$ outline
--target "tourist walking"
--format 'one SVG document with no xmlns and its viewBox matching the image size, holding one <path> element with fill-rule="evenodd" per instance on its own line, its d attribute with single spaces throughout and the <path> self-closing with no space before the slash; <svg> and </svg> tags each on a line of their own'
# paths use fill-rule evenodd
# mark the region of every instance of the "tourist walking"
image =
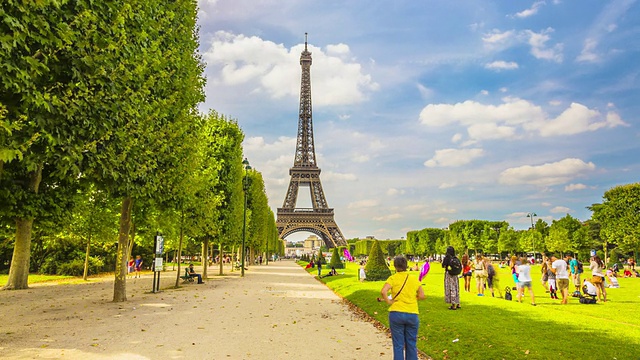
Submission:
<svg viewBox="0 0 640 360">
<path fill-rule="evenodd" d="M 470 282 L 472 274 L 471 265 L 472 265 L 470 260 L 467 254 L 465 253 L 462 257 L 461 261 L 463 269 L 462 270 L 463 275 L 464 279 L 464 289 L 466 292 L 470 292 Z"/>
<path fill-rule="evenodd" d="M 520 261 L 521 265 L 517 266 L 518 280 L 518 291 L 517 300 L 522 303 L 522 298 L 524 294 L 524 289 L 527 288 L 530 294 L 531 300 L 531 305 L 536 306 L 534 294 L 532 287 L 531 268 L 529 263 L 526 258 L 522 257 Z"/>
<path fill-rule="evenodd" d="M 477 296 L 484 296 L 485 279 L 487 278 L 487 273 L 485 263 L 481 254 L 476 254 L 476 258 L 474 262 L 474 269 L 476 281 L 477 289 Z"/>
<path fill-rule="evenodd" d="M 410 275 L 407 271 L 407 259 L 403 256 L 397 256 L 394 260 L 394 265 L 396 272 L 387 279 L 381 291 L 381 297 L 379 300 L 384 301 L 390 305 L 389 310 L 389 319 L 390 329 L 392 337 L 394 360 L 417 360 L 417 335 L 419 327 L 418 306 L 417 300 L 422 300 L 426 298 L 422 287 L 416 276 Z"/>
<path fill-rule="evenodd" d="M 555 254 L 551 256 L 552 263 L 551 264 L 551 268 L 556 277 L 557 290 L 561 292 L 562 298 L 561 304 L 567 304 L 568 298 L 569 276 L 568 264 L 565 260 L 559 259 Z"/>
<path fill-rule="evenodd" d="M 462 270 L 462 265 L 455 255 L 455 251 L 453 246 L 447 247 L 445 258 L 443 259 L 442 266 L 445 270 L 444 281 L 444 295 L 445 303 L 450 304 L 449 310 L 453 310 L 460 309 L 459 290 L 459 281 L 458 276 Z"/>
<path fill-rule="evenodd" d="M 514 282 L 515 288 L 513 289 L 517 289 L 518 281 L 517 267 L 520 263 L 519 261 L 515 255 L 512 255 L 509 264 Z"/>
<path fill-rule="evenodd" d="M 138 278 L 140 277 L 143 261 L 140 255 L 137 255 L 135 261 L 134 260 L 135 274 L 136 274 L 135 277 Z"/>
<path fill-rule="evenodd" d="M 596 287 L 597 291 L 598 299 L 606 303 L 606 290 L 604 284 L 604 264 L 598 256 L 593 256 L 590 264 L 590 268 L 592 272 L 592 277 L 591 281 Z"/>
</svg>

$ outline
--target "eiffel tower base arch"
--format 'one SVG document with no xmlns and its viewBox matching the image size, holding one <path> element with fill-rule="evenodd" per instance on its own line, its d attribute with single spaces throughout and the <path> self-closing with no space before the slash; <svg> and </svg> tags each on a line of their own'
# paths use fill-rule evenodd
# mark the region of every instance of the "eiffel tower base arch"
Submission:
<svg viewBox="0 0 640 360">
<path fill-rule="evenodd" d="M 339 246 L 346 246 L 347 244 L 339 228 L 334 219 L 333 209 L 288 209 L 278 208 L 276 224 L 280 239 L 283 239 L 292 234 L 298 232 L 310 232 L 319 236 L 324 242 L 327 248 L 333 248 Z"/>
</svg>

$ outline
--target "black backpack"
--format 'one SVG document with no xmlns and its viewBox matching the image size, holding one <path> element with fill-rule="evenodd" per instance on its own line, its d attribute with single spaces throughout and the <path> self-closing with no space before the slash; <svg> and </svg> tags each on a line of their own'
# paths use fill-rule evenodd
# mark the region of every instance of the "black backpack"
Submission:
<svg viewBox="0 0 640 360">
<path fill-rule="evenodd" d="M 577 273 L 579 274 L 583 273 L 583 266 L 582 262 L 578 261 L 577 262 Z"/>
<path fill-rule="evenodd" d="M 450 259 L 448 272 L 450 276 L 451 275 L 456 276 L 460 274 L 462 270 L 462 266 L 460 260 L 456 257 L 455 256 Z"/>
<path fill-rule="evenodd" d="M 505 300 L 511 301 L 512 299 L 511 289 L 508 287 L 506 287 L 505 290 L 505 297 L 504 295 Z"/>
</svg>

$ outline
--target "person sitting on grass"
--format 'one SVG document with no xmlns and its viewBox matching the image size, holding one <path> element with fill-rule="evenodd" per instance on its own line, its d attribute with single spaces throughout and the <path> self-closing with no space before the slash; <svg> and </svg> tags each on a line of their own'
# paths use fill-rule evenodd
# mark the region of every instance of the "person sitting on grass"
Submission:
<svg viewBox="0 0 640 360">
<path fill-rule="evenodd" d="M 204 284 L 203 280 L 202 282 L 202 278 L 201 274 L 199 274 L 195 273 L 194 266 L 193 264 L 190 264 L 188 268 L 188 270 L 189 276 L 193 277 L 197 277 L 198 281 L 197 283 L 200 284 Z"/>
</svg>

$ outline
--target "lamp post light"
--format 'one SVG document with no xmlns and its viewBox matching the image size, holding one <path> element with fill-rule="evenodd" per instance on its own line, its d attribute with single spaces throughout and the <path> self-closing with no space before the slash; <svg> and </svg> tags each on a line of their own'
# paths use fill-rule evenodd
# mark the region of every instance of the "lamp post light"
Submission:
<svg viewBox="0 0 640 360">
<path fill-rule="evenodd" d="M 248 172 L 251 168 L 249 161 L 245 158 L 242 162 L 245 172 L 243 180 L 244 203 L 243 220 L 242 250 L 241 253 L 242 257 L 241 262 L 241 277 L 244 277 L 245 267 L 245 259 L 246 257 L 245 252 L 246 230 L 246 223 L 247 201 L 247 194 L 249 186 L 248 181 Z"/>
<path fill-rule="evenodd" d="M 527 217 L 529 217 L 531 221 L 531 230 L 534 230 L 534 222 L 533 218 L 537 216 L 537 214 L 533 212 L 529 212 L 528 214 L 527 212 Z M 534 263 L 536 259 L 535 255 L 535 234 L 532 234 L 532 243 L 533 251 Z"/>
</svg>

